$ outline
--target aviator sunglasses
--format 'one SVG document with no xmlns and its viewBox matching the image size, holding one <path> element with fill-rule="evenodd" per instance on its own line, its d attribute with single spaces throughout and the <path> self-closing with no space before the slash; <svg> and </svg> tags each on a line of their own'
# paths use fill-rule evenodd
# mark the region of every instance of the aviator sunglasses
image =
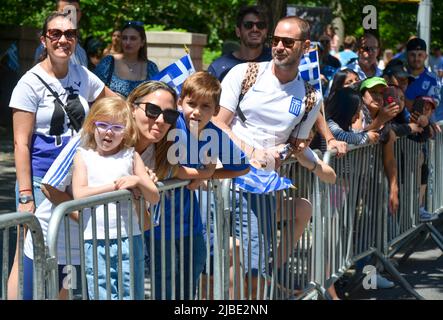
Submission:
<svg viewBox="0 0 443 320">
<path fill-rule="evenodd" d="M 76 38 L 77 36 L 77 30 L 75 29 L 68 29 L 64 31 L 63 31 L 59 29 L 48 29 L 46 35 L 44 35 L 52 41 L 57 41 L 64 35 L 67 40 L 72 40 Z"/>
<path fill-rule="evenodd" d="M 287 37 L 283 37 L 273 36 L 272 39 L 272 46 L 278 46 L 279 42 L 281 41 L 284 47 L 290 49 L 294 47 L 296 41 L 304 41 L 304 39 L 296 39 Z"/>
<path fill-rule="evenodd" d="M 151 103 L 146 103 L 138 102 L 133 104 L 138 107 L 142 106 L 140 105 L 145 105 L 145 109 L 144 109 L 146 117 L 147 117 L 154 120 L 158 118 L 161 114 L 163 114 L 163 118 L 165 122 L 172 125 L 176 123 L 179 113 L 177 110 L 172 109 L 168 109 L 162 110 L 158 105 Z"/>
</svg>

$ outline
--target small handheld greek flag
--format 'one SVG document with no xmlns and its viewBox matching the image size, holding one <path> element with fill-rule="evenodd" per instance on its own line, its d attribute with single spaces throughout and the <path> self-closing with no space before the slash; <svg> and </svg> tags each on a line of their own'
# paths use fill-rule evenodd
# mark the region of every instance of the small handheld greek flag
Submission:
<svg viewBox="0 0 443 320">
<path fill-rule="evenodd" d="M 249 171 L 246 175 L 240 176 L 235 178 L 234 182 L 238 188 L 251 193 L 255 193 L 259 194 L 266 193 L 286 189 L 293 187 L 292 181 L 288 178 L 279 176 L 276 171 L 269 171 L 261 170 L 251 166 Z"/>
<path fill-rule="evenodd" d="M 18 48 L 16 43 L 14 42 L 8 49 L 6 52 L 7 58 L 8 56 L 7 64 L 10 69 L 15 72 L 18 73 L 20 69 L 19 59 Z"/>
<path fill-rule="evenodd" d="M 187 54 L 175 62 L 165 68 L 157 74 L 150 79 L 161 81 L 166 83 L 176 90 L 177 93 L 180 94 L 182 86 L 187 77 L 194 73 L 195 69 L 192 63 L 191 58 L 189 54 Z"/>
<path fill-rule="evenodd" d="M 299 69 L 300 74 L 303 79 L 311 84 L 317 90 L 321 93 L 321 92 L 320 69 L 319 63 L 317 46 L 315 44 L 311 44 L 310 51 L 303 56 L 300 62 Z"/>
</svg>

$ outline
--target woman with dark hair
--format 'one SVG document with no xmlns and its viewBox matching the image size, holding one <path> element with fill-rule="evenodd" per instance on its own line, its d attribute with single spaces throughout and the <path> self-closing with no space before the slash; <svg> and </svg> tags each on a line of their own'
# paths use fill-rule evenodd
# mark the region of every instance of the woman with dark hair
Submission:
<svg viewBox="0 0 443 320">
<path fill-rule="evenodd" d="M 112 34 L 111 42 L 103 51 L 103 56 L 120 54 L 122 53 L 121 38 L 121 31 L 119 30 L 114 30 Z"/>
<path fill-rule="evenodd" d="M 40 62 L 27 72 L 19 81 L 13 91 L 9 105 L 13 110 L 14 151 L 17 180 L 16 186 L 17 212 L 33 212 L 45 198 L 40 188 L 41 180 L 53 162 L 66 144 L 79 130 L 85 117 L 89 110 L 89 104 L 102 97 L 114 95 L 97 77 L 83 66 L 70 62 L 70 58 L 74 53 L 77 42 L 77 31 L 69 18 L 64 13 L 54 12 L 47 17 L 44 24 L 40 40 L 44 48 Z M 16 298 L 18 257 L 16 256 L 10 278 L 10 298 Z"/>
<path fill-rule="evenodd" d="M 359 145 L 368 143 L 372 144 L 377 142 L 379 137 L 378 133 L 374 131 L 360 132 L 353 132 L 351 129 L 352 124 L 358 119 L 362 105 L 362 99 L 359 93 L 351 88 L 342 88 L 335 92 L 331 99 L 327 102 L 325 111 L 327 123 L 332 133 L 337 140 L 346 142 L 349 144 Z"/>
<path fill-rule="evenodd" d="M 328 99 L 340 88 L 352 86 L 360 81 L 359 77 L 357 73 L 350 69 L 344 68 L 342 68 L 336 72 L 332 81 L 329 93 Z"/>
<path fill-rule="evenodd" d="M 144 81 L 148 80 L 159 71 L 157 65 L 147 58 L 147 44 L 145 31 L 142 22 L 136 21 L 129 21 L 123 27 L 121 31 L 121 38 L 122 54 L 113 55 L 109 55 L 102 59 L 102 60 L 96 68 L 95 73 L 101 80 L 115 92 L 125 97 L 127 97 L 131 91 Z"/>
</svg>

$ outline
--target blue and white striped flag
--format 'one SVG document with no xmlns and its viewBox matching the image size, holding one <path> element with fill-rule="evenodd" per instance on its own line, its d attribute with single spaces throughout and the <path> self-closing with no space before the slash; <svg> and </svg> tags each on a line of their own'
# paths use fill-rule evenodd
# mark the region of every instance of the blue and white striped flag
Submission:
<svg viewBox="0 0 443 320">
<path fill-rule="evenodd" d="M 257 169 L 251 165 L 249 172 L 245 175 L 235 178 L 234 182 L 238 188 L 251 193 L 261 194 L 286 189 L 293 187 L 292 181 L 288 178 L 279 176 L 276 171 L 268 171 Z"/>
<path fill-rule="evenodd" d="M 20 69 L 19 56 L 17 44 L 14 42 L 8 49 L 6 52 L 7 58 L 7 64 L 10 69 L 15 72 L 18 73 Z"/>
<path fill-rule="evenodd" d="M 191 58 L 189 54 L 187 54 L 180 59 L 165 68 L 157 74 L 150 79 L 161 81 L 166 83 L 176 90 L 177 93 L 180 94 L 182 86 L 187 77 L 194 73 L 195 69 L 192 63 Z"/>
<path fill-rule="evenodd" d="M 299 69 L 300 74 L 303 79 L 311 84 L 317 90 L 322 93 L 320 77 L 320 69 L 318 55 L 318 51 L 315 43 L 311 45 L 310 51 L 303 56 L 300 62 Z"/>
<path fill-rule="evenodd" d="M 81 141 L 80 136 L 80 132 L 76 136 L 72 137 L 68 143 L 63 149 L 57 157 L 45 175 L 42 181 L 43 184 L 47 184 L 64 192 L 67 186 L 71 184 L 72 176 L 72 169 L 73 159 L 76 153 L 78 147 Z"/>
</svg>

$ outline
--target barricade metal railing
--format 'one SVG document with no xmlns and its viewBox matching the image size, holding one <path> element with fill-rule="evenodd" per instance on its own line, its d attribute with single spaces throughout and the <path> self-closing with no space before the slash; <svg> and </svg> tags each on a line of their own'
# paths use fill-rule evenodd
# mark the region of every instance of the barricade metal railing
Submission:
<svg viewBox="0 0 443 320">
<path fill-rule="evenodd" d="M 34 244 L 33 277 L 33 299 L 44 299 L 45 293 L 45 260 L 46 256 L 44 239 L 40 225 L 37 219 L 33 214 L 21 212 L 14 212 L 16 213 L 0 214 L 0 230 L 3 244 L 2 249 L 2 277 L 1 300 L 8 300 L 8 285 L 9 267 L 10 263 L 9 258 L 13 255 L 14 251 L 18 256 L 16 260 L 18 261 L 18 278 L 17 299 L 23 299 L 23 263 L 24 241 L 25 230 L 29 230 Z M 16 247 L 9 247 L 11 230 L 13 228 L 17 228 L 17 233 L 18 237 Z"/>
<path fill-rule="evenodd" d="M 375 256 L 401 285 L 416 298 L 421 298 L 387 259 L 404 247 L 410 245 L 421 232 L 427 230 L 439 247 L 443 248 L 441 236 L 431 223 L 419 223 L 420 153 L 423 145 L 403 137 L 396 142 L 395 148 L 398 170 L 399 196 L 400 208 L 395 216 L 388 212 L 389 190 L 383 167 L 382 145 L 352 147 L 344 158 L 337 158 L 329 151 L 324 154 L 324 162 L 332 166 L 338 176 L 336 184 L 328 186 L 294 160 L 290 160 L 281 167 L 281 174 L 290 178 L 297 187 L 258 196 L 240 190 L 233 185 L 231 180 L 209 181 L 207 186 L 196 191 L 196 199 L 184 197 L 188 181 L 169 180 L 158 184 L 162 199 L 157 206 L 150 206 L 149 233 L 141 232 L 143 252 L 147 253 L 148 260 L 143 271 L 144 281 L 144 299 L 275 299 L 314 298 L 318 295 L 325 296 L 325 291 L 356 262 Z M 110 219 L 117 219 L 117 230 L 121 229 L 121 215 L 112 216 L 111 204 L 116 203 L 117 214 L 125 204 L 128 211 L 129 267 L 129 293 L 107 291 L 102 297 L 109 299 L 137 298 L 137 288 L 135 250 L 132 211 L 143 213 L 146 205 L 143 199 L 135 200 L 129 191 L 119 191 L 88 198 L 61 203 L 54 211 L 48 229 L 48 254 L 46 266 L 49 272 L 48 287 L 49 298 L 56 299 L 60 290 L 58 264 L 80 267 L 70 269 L 73 274 L 80 273 L 80 277 L 66 280 L 69 299 L 99 297 L 99 280 L 112 287 L 109 272 L 99 279 L 96 275 L 101 268 L 107 270 L 111 268 L 110 246 L 113 238 L 106 227 L 102 240 L 93 230 L 91 240 L 93 253 L 89 273 L 95 275 L 87 279 L 83 215 L 88 211 L 93 225 L 96 229 L 98 207 L 105 206 L 101 218 L 107 226 Z M 431 175 L 427 203 L 429 210 L 438 212 L 442 206 L 442 133 L 427 145 Z M 205 232 L 205 248 L 195 249 L 196 237 L 194 207 L 199 206 Z M 121 247 L 117 244 L 118 275 L 118 289 L 125 285 Z M 304 203 L 301 198 L 307 199 L 312 205 L 312 218 L 301 209 Z M 204 259 L 205 267 L 201 276 L 197 279 L 191 275 L 202 265 L 193 262 Z M 103 265 L 99 265 L 97 243 L 104 240 Z M 305 229 L 296 231 L 300 219 L 307 223 Z M 144 215 L 140 214 L 139 225 L 145 227 Z M 123 236 L 117 231 L 117 243 L 121 243 Z M 72 222 L 76 210 L 79 215 L 78 222 Z M 39 260 L 43 255 L 37 252 L 35 256 Z M 39 292 L 36 296 L 42 298 L 45 292 Z M 74 290 L 76 281 L 80 289 Z M 33 286 L 35 290 L 44 286 Z"/>
</svg>

